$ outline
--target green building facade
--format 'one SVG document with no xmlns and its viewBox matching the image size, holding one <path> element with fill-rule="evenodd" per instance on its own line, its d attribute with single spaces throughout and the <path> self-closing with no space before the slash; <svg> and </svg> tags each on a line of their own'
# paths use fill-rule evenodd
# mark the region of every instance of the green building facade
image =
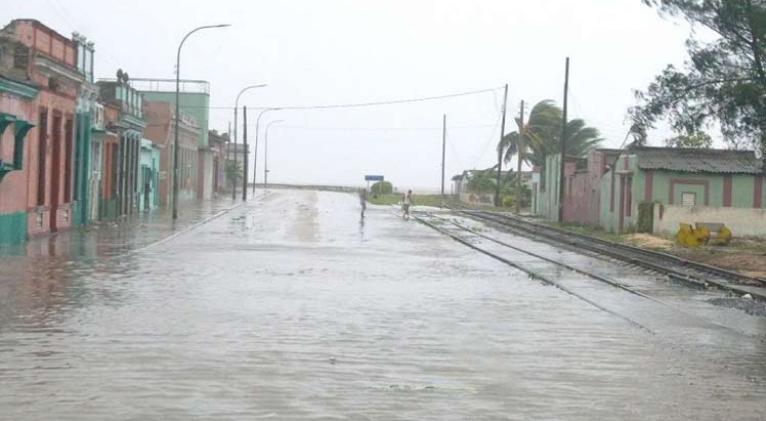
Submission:
<svg viewBox="0 0 766 421">
<path fill-rule="evenodd" d="M 602 227 L 611 232 L 621 232 L 630 230 L 638 224 L 640 203 L 655 203 L 666 205 L 717 207 L 764 208 L 763 199 L 766 195 L 766 189 L 761 164 L 752 151 L 638 147 L 630 149 L 619 156 L 614 169 L 607 172 L 601 179 L 601 202 L 599 220 Z"/>
<path fill-rule="evenodd" d="M 209 82 L 200 80 L 180 80 L 179 100 L 180 116 L 188 115 L 195 121 L 197 134 L 197 154 L 199 158 L 197 162 L 192 163 L 196 186 L 196 190 L 188 199 L 208 199 L 212 198 L 213 182 L 213 154 L 209 146 Z M 133 78 L 132 85 L 141 92 L 146 101 L 167 102 L 174 110 L 176 103 L 175 79 L 159 79 Z M 180 199 L 185 200 L 185 193 L 181 193 Z"/>
<path fill-rule="evenodd" d="M 139 196 L 138 207 L 141 212 L 152 210 L 158 206 L 159 202 L 159 189 L 160 149 L 148 139 L 141 139 L 141 146 L 139 166 Z"/>
</svg>

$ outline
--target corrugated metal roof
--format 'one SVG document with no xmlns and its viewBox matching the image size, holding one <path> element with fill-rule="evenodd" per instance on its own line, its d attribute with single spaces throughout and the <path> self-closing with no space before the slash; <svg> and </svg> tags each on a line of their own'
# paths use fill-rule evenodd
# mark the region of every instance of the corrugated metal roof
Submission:
<svg viewBox="0 0 766 421">
<path fill-rule="evenodd" d="M 665 148 L 661 147 L 635 147 L 630 151 L 638 156 L 638 167 L 645 170 L 663 170 L 696 173 L 758 174 L 762 172 L 762 161 L 757 159 L 753 151 L 745 151 L 710 149 Z"/>
</svg>

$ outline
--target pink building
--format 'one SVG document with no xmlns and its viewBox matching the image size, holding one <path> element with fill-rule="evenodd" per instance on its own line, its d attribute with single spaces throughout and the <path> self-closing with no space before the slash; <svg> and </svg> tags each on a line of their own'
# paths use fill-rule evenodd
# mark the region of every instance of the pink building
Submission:
<svg viewBox="0 0 766 421">
<path fill-rule="evenodd" d="M 144 101 L 144 115 L 147 125 L 144 131 L 144 136 L 157 146 L 160 151 L 160 165 L 158 190 L 160 206 L 168 206 L 172 204 L 173 167 L 173 158 L 175 131 L 175 113 L 171 103 L 160 101 Z M 199 126 L 194 118 L 182 112 L 179 124 L 179 201 L 191 200 L 200 197 L 200 178 L 198 174 L 199 164 L 198 147 L 198 138 Z"/>
<path fill-rule="evenodd" d="M 0 31 L 0 41 L 6 46 L 12 46 L 10 58 L 0 61 L 0 73 L 4 80 L 37 92 L 30 97 L 4 95 L 0 103 L 0 112 L 20 116 L 34 125 L 23 143 L 23 159 L 20 170 L 11 172 L 0 183 L 0 213 L 25 213 L 26 233 L 31 236 L 53 232 L 71 227 L 73 193 L 73 141 L 76 101 L 80 84 L 84 81 L 84 76 L 76 69 L 76 52 L 74 42 L 35 20 L 17 18 Z M 3 155 L 9 142 L 7 133 L 2 136 Z"/>
<path fill-rule="evenodd" d="M 591 149 L 586 158 L 572 157 L 567 157 L 564 164 L 563 222 L 596 226 L 600 225 L 601 191 L 602 177 L 619 154 L 619 150 L 607 149 Z M 560 155 L 553 155 L 546 158 L 546 164 L 535 176 L 537 183 L 533 189 L 534 212 L 544 218 L 555 221 L 559 219 L 559 179 Z"/>
</svg>

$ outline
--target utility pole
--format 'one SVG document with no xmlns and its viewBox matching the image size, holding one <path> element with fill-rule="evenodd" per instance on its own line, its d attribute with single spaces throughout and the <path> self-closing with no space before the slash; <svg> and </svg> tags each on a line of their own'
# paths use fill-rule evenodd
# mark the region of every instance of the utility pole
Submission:
<svg viewBox="0 0 766 421">
<path fill-rule="evenodd" d="M 441 173 L 441 202 L 443 208 L 445 204 L 445 168 L 446 146 L 446 121 L 447 117 L 445 113 L 443 116 L 443 125 L 442 148 Z"/>
<path fill-rule="evenodd" d="M 248 169 L 248 155 L 247 132 L 247 107 L 243 105 L 243 163 L 244 161 L 243 170 L 243 183 L 242 200 L 245 201 L 247 200 L 247 191 Z"/>
<path fill-rule="evenodd" d="M 526 134 L 526 130 L 524 110 L 525 104 L 524 100 L 521 100 L 520 107 L 519 141 L 517 145 L 517 162 L 516 185 L 516 199 L 514 205 L 516 215 L 520 213 L 520 207 L 522 196 L 522 165 L 524 157 L 524 151 Z"/>
<path fill-rule="evenodd" d="M 502 148 L 498 147 L 498 158 L 496 180 L 496 188 L 494 200 L 496 207 L 500 207 L 500 190 L 501 174 L 503 154 Z M 500 143 L 498 146 L 502 143 L 505 132 L 505 126 L 507 103 L 508 88 L 508 84 L 505 84 L 504 91 L 504 97 L 502 111 L 501 127 L 500 136 Z"/>
<path fill-rule="evenodd" d="M 233 142 L 232 135 L 232 131 L 231 120 L 228 123 L 228 132 L 229 141 L 227 145 L 227 149 L 226 154 L 224 161 L 224 174 L 228 184 L 228 170 L 229 162 L 231 158 L 232 140 Z M 236 183 L 236 177 L 231 183 L 233 190 Z"/>
<path fill-rule="evenodd" d="M 238 104 L 241 96 L 247 91 L 253 89 L 261 88 L 267 86 L 266 84 L 258 84 L 256 85 L 252 85 L 246 86 L 241 89 L 237 95 L 235 100 L 234 115 L 234 131 L 235 153 L 235 163 L 236 161 L 237 152 L 236 148 L 238 124 L 237 117 L 238 119 Z M 245 154 L 243 161 L 245 167 L 249 166 L 249 155 L 244 150 L 242 154 Z M 232 194 L 232 199 L 236 200 L 236 184 L 235 182 Z M 256 135 L 256 145 L 257 143 L 257 133 Z"/>
<path fill-rule="evenodd" d="M 564 94 L 562 116 L 562 133 L 560 143 L 559 192 L 559 202 L 558 217 L 559 223 L 564 223 L 564 208 L 565 188 L 564 190 L 565 178 L 564 172 L 565 166 L 566 143 L 567 131 L 568 92 L 569 76 L 569 66 L 570 60 L 567 56 L 565 64 L 565 73 Z"/>
<path fill-rule="evenodd" d="M 234 154 L 234 163 L 235 167 L 238 167 L 238 163 L 237 159 L 238 155 L 237 146 L 237 142 L 238 110 L 238 105 L 235 105 L 234 112 L 234 134 L 233 138 Z M 232 186 L 232 199 L 236 201 L 236 189 L 237 183 L 236 176 L 235 174 L 234 182 Z"/>
</svg>

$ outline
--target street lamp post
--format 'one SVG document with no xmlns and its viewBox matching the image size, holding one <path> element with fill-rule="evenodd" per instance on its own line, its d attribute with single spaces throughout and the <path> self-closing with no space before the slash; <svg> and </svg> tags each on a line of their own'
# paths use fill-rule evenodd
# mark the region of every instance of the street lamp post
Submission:
<svg viewBox="0 0 766 421">
<path fill-rule="evenodd" d="M 273 124 L 282 122 L 285 120 L 274 120 L 269 123 L 266 127 L 265 131 L 264 152 L 264 190 L 267 188 L 268 184 L 268 138 L 269 129 Z"/>
<path fill-rule="evenodd" d="M 266 112 L 271 111 L 276 111 L 281 108 L 268 108 L 261 111 L 258 116 L 256 122 L 255 144 L 254 149 L 254 162 L 253 179 L 253 183 L 252 192 L 254 196 L 256 188 L 257 164 L 258 140 L 259 136 L 259 123 L 261 118 Z"/>
<path fill-rule="evenodd" d="M 173 163 L 173 194 L 172 199 L 173 203 L 172 214 L 172 219 L 176 220 L 178 216 L 178 201 L 179 185 L 178 181 L 179 171 L 179 141 L 180 99 L 180 61 L 181 51 L 184 43 L 188 37 L 199 30 L 226 27 L 231 26 L 228 24 L 221 24 L 217 25 L 207 25 L 198 27 L 192 30 L 185 35 L 178 47 L 177 53 L 176 74 L 175 107 L 174 140 Z"/>
<path fill-rule="evenodd" d="M 233 131 L 234 139 L 234 161 L 236 165 L 238 153 L 236 145 L 237 145 L 238 121 L 238 103 L 240 98 L 242 94 L 251 89 L 253 89 L 268 86 L 265 84 L 259 84 L 255 85 L 251 85 L 247 86 L 240 90 L 237 96 L 235 101 L 234 114 L 234 133 Z M 233 183 L 232 199 L 236 199 L 236 182 Z M 243 162 L 247 165 L 248 160 L 246 155 L 243 159 Z M 245 151 L 242 152 L 245 154 Z"/>
</svg>

